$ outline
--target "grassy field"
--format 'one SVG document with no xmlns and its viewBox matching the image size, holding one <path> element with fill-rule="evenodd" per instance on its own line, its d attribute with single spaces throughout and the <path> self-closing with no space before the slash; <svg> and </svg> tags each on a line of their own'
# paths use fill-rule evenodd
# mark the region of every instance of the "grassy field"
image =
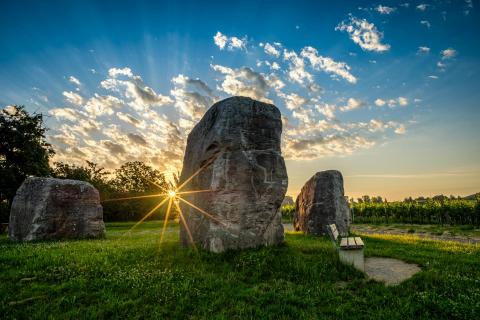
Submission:
<svg viewBox="0 0 480 320">
<path fill-rule="evenodd" d="M 51 319 L 147 318 L 168 319 L 172 318 L 239 319 L 251 318 L 360 319 L 476 319 L 480 313 L 480 247 L 447 242 L 424 241 L 412 236 L 384 236 L 364 237 L 367 256 L 381 256 L 392 257 L 419 264 L 424 270 L 397 287 L 386 287 L 382 284 L 364 278 L 363 274 L 339 263 L 337 256 L 329 240 L 292 233 L 286 234 L 286 242 L 283 246 L 217 254 L 180 248 L 178 244 L 178 226 L 170 227 L 162 248 L 158 246 L 160 223 L 149 221 L 125 237 L 125 232 L 133 225 L 128 223 L 112 223 L 107 225 L 107 239 L 23 244 L 11 244 L 4 235 L 0 237 L 0 318 L 5 319 Z"/>
</svg>

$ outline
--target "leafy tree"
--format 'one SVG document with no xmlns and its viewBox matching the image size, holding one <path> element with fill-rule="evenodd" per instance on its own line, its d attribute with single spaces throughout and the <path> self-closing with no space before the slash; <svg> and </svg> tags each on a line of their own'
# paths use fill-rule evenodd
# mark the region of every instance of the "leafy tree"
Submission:
<svg viewBox="0 0 480 320">
<path fill-rule="evenodd" d="M 49 164 L 50 157 L 54 155 L 54 151 L 51 145 L 46 142 L 45 134 L 47 129 L 43 125 L 43 115 L 36 113 L 30 114 L 25 110 L 23 106 L 12 106 L 0 110 L 0 202 L 5 203 L 9 206 L 17 190 L 26 177 L 31 176 L 49 176 L 51 172 Z"/>
<path fill-rule="evenodd" d="M 55 177 L 65 179 L 70 179 L 84 181 L 88 182 L 98 189 L 103 199 L 108 194 L 112 192 L 112 188 L 109 183 L 108 178 L 109 172 L 102 167 L 99 167 L 95 162 L 86 161 L 86 166 L 80 166 L 72 165 L 62 162 L 54 162 L 53 175 Z"/>
<path fill-rule="evenodd" d="M 140 161 L 134 161 L 132 162 L 128 162 L 124 164 L 118 169 L 116 169 L 114 174 L 115 176 L 111 183 L 117 192 L 130 193 L 137 193 L 166 192 L 170 186 L 166 181 L 164 174 Z"/>
<path fill-rule="evenodd" d="M 114 193 L 110 195 L 111 199 L 120 198 L 126 200 L 116 201 L 107 201 L 103 203 L 104 211 L 105 220 L 138 220 L 142 218 L 163 199 L 163 197 L 143 198 L 134 198 L 147 195 L 164 194 L 172 187 L 166 180 L 164 174 L 150 166 L 140 161 L 126 162 L 119 168 L 114 171 L 114 176 L 110 183 Z M 157 211 L 149 217 L 152 219 L 162 218 L 165 213 L 165 207 Z"/>
</svg>

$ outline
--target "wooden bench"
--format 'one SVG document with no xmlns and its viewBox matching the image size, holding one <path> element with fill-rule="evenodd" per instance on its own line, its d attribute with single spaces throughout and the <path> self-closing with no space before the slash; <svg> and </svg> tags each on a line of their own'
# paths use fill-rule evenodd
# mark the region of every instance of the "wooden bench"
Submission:
<svg viewBox="0 0 480 320">
<path fill-rule="evenodd" d="M 339 253 L 339 258 L 341 262 L 352 265 L 357 269 L 364 272 L 364 243 L 360 237 L 345 237 L 340 239 L 340 243 L 338 246 L 339 233 L 335 224 L 329 224 L 326 228 L 329 235 L 335 247 Z"/>
</svg>

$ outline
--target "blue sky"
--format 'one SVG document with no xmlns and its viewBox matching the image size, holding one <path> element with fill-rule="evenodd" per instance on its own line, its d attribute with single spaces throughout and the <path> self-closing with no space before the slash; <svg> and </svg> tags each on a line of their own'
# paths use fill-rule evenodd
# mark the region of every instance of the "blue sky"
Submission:
<svg viewBox="0 0 480 320">
<path fill-rule="evenodd" d="M 479 140 L 480 100 L 480 43 L 477 39 L 480 31 L 479 1 L 431 1 L 331 2 L 244 1 L 234 4 L 224 1 L 197 2 L 55 1 L 14 1 L 0 4 L 0 107 L 18 104 L 48 115 L 49 138 L 57 150 L 57 160 L 79 163 L 86 159 L 96 161 L 111 169 L 128 160 L 144 160 L 166 172 L 180 171 L 185 138 L 191 128 L 213 102 L 231 95 L 240 94 L 271 102 L 279 107 L 284 117 L 283 153 L 286 159 L 290 182 L 288 194 L 295 195 L 307 179 L 317 171 L 339 168 L 344 174 L 347 194 L 355 197 L 364 194 L 385 196 L 390 199 L 400 199 L 408 195 L 469 194 L 480 190 L 480 147 Z"/>
</svg>

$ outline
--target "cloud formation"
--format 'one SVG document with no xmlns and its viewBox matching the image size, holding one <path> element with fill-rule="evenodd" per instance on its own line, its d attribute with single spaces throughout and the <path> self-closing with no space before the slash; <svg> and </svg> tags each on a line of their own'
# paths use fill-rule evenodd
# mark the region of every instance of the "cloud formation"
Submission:
<svg viewBox="0 0 480 320">
<path fill-rule="evenodd" d="M 373 23 L 369 23 L 366 19 L 359 19 L 353 16 L 350 16 L 349 20 L 341 22 L 335 29 L 335 30 L 347 32 L 350 36 L 350 38 L 364 50 L 369 51 L 384 52 L 390 50 L 390 45 L 381 43 L 383 36 L 382 32 L 379 32 Z"/>
<path fill-rule="evenodd" d="M 340 77 L 346 80 L 351 83 L 356 83 L 357 79 L 349 72 L 350 68 L 345 62 L 335 62 L 332 58 L 319 55 L 317 49 L 309 46 L 302 49 L 301 56 L 307 59 L 315 70 L 321 70 L 332 75 L 334 77 Z"/>
<path fill-rule="evenodd" d="M 422 46 L 418 47 L 417 55 L 418 54 L 428 54 L 430 52 L 430 48 L 425 46 Z"/>
<path fill-rule="evenodd" d="M 273 56 L 277 58 L 279 58 L 281 53 L 279 49 L 277 49 L 277 46 L 280 47 L 282 46 L 278 44 L 271 45 L 273 44 L 267 43 L 266 43 L 263 45 L 264 49 L 265 53 L 266 53 Z M 259 45 L 262 46 L 262 44 Z"/>
<path fill-rule="evenodd" d="M 427 11 L 425 10 L 430 6 L 427 4 L 420 4 L 416 6 L 417 10 L 423 11 Z"/>
<path fill-rule="evenodd" d="M 372 147 L 390 135 L 406 133 L 406 127 L 402 123 L 363 116 L 358 121 L 344 121 L 342 117 L 349 117 L 346 112 L 360 109 L 367 104 L 356 98 L 337 97 L 327 99 L 316 78 L 318 74 L 325 73 L 335 80 L 354 85 L 358 80 L 347 63 L 321 54 L 316 48 L 307 45 L 297 52 L 276 42 L 251 45 L 252 54 L 259 55 L 253 66 L 246 65 L 233 67 L 213 62 L 209 65 L 215 76 L 208 81 L 179 74 L 171 78 L 171 87 L 167 92 L 161 93 L 149 85 L 129 67 L 111 67 L 93 94 L 66 91 L 61 92 L 68 106 L 52 108 L 50 113 L 58 124 L 48 137 L 58 150 L 56 160 L 80 163 L 84 160 L 93 160 L 109 168 L 116 167 L 126 161 L 141 160 L 167 172 L 176 172 L 180 169 L 187 135 L 212 104 L 231 95 L 240 95 L 275 104 L 281 109 L 284 126 L 282 141 L 283 153 L 286 159 L 312 159 L 326 156 L 351 154 L 357 150 Z M 245 42 L 240 42 L 217 31 L 213 42 L 222 50 L 245 49 Z M 394 107 L 408 105 L 408 98 L 400 97 L 390 99 L 377 98 L 374 105 Z M 359 37 L 359 42 L 371 49 L 376 45 L 383 46 L 379 41 L 352 31 L 352 37 Z M 360 27 L 370 32 L 377 32 L 373 25 L 360 21 Z M 360 116 L 369 111 L 365 108 L 354 114 Z"/>
<path fill-rule="evenodd" d="M 441 55 L 443 60 L 450 59 L 456 56 L 457 55 L 457 51 L 455 49 L 451 48 L 447 48 L 447 49 L 441 51 Z"/>
<path fill-rule="evenodd" d="M 385 14 L 389 15 L 390 14 L 396 10 L 396 8 L 392 7 L 385 6 L 381 5 L 377 5 L 379 6 L 375 7 L 375 10 L 381 14 Z"/>
<path fill-rule="evenodd" d="M 76 77 L 72 76 L 71 75 L 68 79 L 71 83 L 76 85 L 79 86 L 81 85 L 81 83 Z"/>
<path fill-rule="evenodd" d="M 240 50 L 245 50 L 246 48 L 247 41 L 246 37 L 245 37 L 241 39 L 235 36 L 229 37 L 225 35 L 218 31 L 213 38 L 214 39 L 214 43 L 222 50 L 226 49 L 232 51 L 237 49 Z"/>
<path fill-rule="evenodd" d="M 270 87 L 264 74 L 256 72 L 252 69 L 248 67 L 243 67 L 236 69 L 234 69 L 219 65 L 211 65 L 212 69 L 225 76 L 222 82 L 218 87 L 219 90 L 231 95 L 237 95 L 250 97 L 259 100 L 271 103 L 272 101 L 267 98 Z"/>
</svg>

